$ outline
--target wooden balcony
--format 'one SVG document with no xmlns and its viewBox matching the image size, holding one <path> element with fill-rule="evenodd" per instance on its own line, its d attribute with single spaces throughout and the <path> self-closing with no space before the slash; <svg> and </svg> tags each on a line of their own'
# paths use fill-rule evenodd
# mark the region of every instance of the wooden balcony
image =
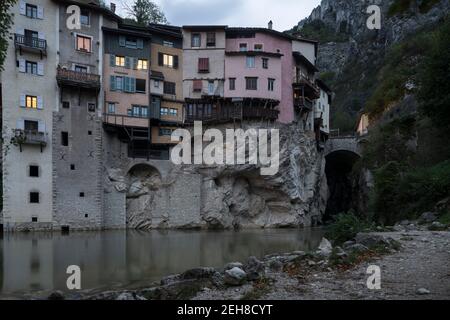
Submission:
<svg viewBox="0 0 450 320">
<path fill-rule="evenodd" d="M 41 39 L 34 37 L 29 37 L 24 35 L 18 34 L 14 34 L 14 42 L 16 49 L 20 49 L 20 54 L 22 54 L 22 52 L 37 53 L 41 55 L 41 57 L 46 55 L 47 53 L 47 41 L 43 39 Z"/>
<path fill-rule="evenodd" d="M 135 117 L 126 115 L 106 113 L 103 113 L 103 124 L 108 125 L 116 127 L 128 127 L 149 128 L 150 124 L 149 122 L 150 118 Z"/>
<path fill-rule="evenodd" d="M 320 91 L 317 85 L 311 80 L 302 75 L 297 75 L 293 77 L 293 88 L 300 93 L 301 96 L 304 96 L 312 100 L 320 98 Z"/>
<path fill-rule="evenodd" d="M 313 107 L 313 101 L 306 97 L 302 97 L 298 98 L 294 98 L 294 105 L 296 108 L 305 109 L 308 111 L 312 111 Z"/>
<path fill-rule="evenodd" d="M 94 90 L 99 91 L 101 87 L 100 75 L 82 72 L 72 71 L 74 70 L 69 70 L 58 67 L 57 70 L 57 82 L 60 87 L 69 87 L 82 88 L 90 90 Z"/>
</svg>

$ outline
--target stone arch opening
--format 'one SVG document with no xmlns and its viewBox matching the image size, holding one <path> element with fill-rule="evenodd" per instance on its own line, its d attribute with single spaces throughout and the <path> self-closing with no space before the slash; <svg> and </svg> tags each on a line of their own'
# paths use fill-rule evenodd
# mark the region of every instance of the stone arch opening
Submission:
<svg viewBox="0 0 450 320">
<path fill-rule="evenodd" d="M 333 216 L 342 212 L 347 212 L 351 209 L 357 209 L 356 203 L 357 197 L 355 187 L 356 187 L 352 177 L 352 171 L 355 164 L 360 157 L 358 154 L 352 151 L 344 150 L 337 150 L 330 153 L 325 157 L 326 161 L 325 171 L 327 179 L 329 194 L 325 214 L 322 220 L 326 222 L 331 220 Z"/>
<path fill-rule="evenodd" d="M 126 220 L 127 228 L 136 229 L 148 229 L 152 226 L 154 218 L 155 197 L 161 189 L 161 174 L 158 169 L 148 164 L 142 163 L 133 166 L 127 173 L 127 180 L 128 188 L 126 196 Z"/>
</svg>

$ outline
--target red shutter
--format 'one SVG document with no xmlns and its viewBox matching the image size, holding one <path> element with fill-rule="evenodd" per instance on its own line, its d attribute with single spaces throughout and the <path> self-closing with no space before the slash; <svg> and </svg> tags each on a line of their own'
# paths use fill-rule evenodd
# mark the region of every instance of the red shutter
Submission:
<svg viewBox="0 0 450 320">
<path fill-rule="evenodd" d="M 198 72 L 202 73 L 207 72 L 209 72 L 209 58 L 199 58 L 198 63 Z"/>
<path fill-rule="evenodd" d="M 193 83 L 193 90 L 196 91 L 201 91 L 202 89 L 202 80 L 194 80 Z"/>
</svg>

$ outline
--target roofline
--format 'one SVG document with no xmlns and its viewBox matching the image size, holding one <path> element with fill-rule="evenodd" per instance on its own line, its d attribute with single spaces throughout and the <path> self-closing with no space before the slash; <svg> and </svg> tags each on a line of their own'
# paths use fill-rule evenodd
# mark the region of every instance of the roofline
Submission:
<svg viewBox="0 0 450 320">
<path fill-rule="evenodd" d="M 199 30 L 197 31 L 204 30 L 213 30 L 222 29 L 224 30 L 228 28 L 228 26 L 226 25 L 184 25 L 180 28 L 188 30 Z"/>
<path fill-rule="evenodd" d="M 106 7 L 90 4 L 84 3 L 74 0 L 51 0 L 58 3 L 64 3 L 69 4 L 76 5 L 83 8 L 88 8 L 95 11 L 100 12 L 113 19 L 117 21 L 122 22 L 123 18 L 119 16 L 110 10 Z"/>
<path fill-rule="evenodd" d="M 316 81 L 317 85 L 323 89 L 325 89 L 323 90 L 328 92 L 326 93 L 331 93 L 332 91 L 328 85 L 322 80 L 320 79 L 316 79 Z"/>
<path fill-rule="evenodd" d="M 124 34 L 128 35 L 141 37 L 143 38 L 150 39 L 152 38 L 150 33 L 135 31 L 128 29 L 124 26 L 122 24 L 122 28 L 111 28 L 103 26 L 102 29 L 105 32 L 109 33 Z"/>
<path fill-rule="evenodd" d="M 256 32 L 265 33 L 280 37 L 289 40 L 296 40 L 296 38 L 290 35 L 283 32 L 277 31 L 277 30 L 260 27 L 229 27 L 225 30 L 227 31 L 234 32 L 242 32 L 251 31 Z"/>
</svg>

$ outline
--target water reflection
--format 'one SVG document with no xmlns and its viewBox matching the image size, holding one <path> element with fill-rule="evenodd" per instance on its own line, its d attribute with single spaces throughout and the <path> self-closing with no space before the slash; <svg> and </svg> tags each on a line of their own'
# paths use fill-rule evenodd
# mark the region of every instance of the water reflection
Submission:
<svg viewBox="0 0 450 320">
<path fill-rule="evenodd" d="M 178 273 L 190 268 L 201 266 L 221 267 L 226 263 L 232 261 L 243 261 L 249 256 L 254 255 L 260 257 L 270 253 L 300 250 L 313 250 L 318 246 L 323 232 L 319 229 L 293 230 L 283 229 L 281 230 L 246 230 L 237 232 L 231 231 L 154 231 L 150 232 L 120 231 L 72 233 L 68 235 L 40 233 L 26 234 L 4 234 L 0 242 L 0 283 L 2 294 L 21 293 L 43 290 L 66 290 L 65 284 L 67 279 L 66 268 L 70 265 L 79 265 L 82 271 L 82 289 L 87 289 L 150 282 L 171 274 Z"/>
</svg>

